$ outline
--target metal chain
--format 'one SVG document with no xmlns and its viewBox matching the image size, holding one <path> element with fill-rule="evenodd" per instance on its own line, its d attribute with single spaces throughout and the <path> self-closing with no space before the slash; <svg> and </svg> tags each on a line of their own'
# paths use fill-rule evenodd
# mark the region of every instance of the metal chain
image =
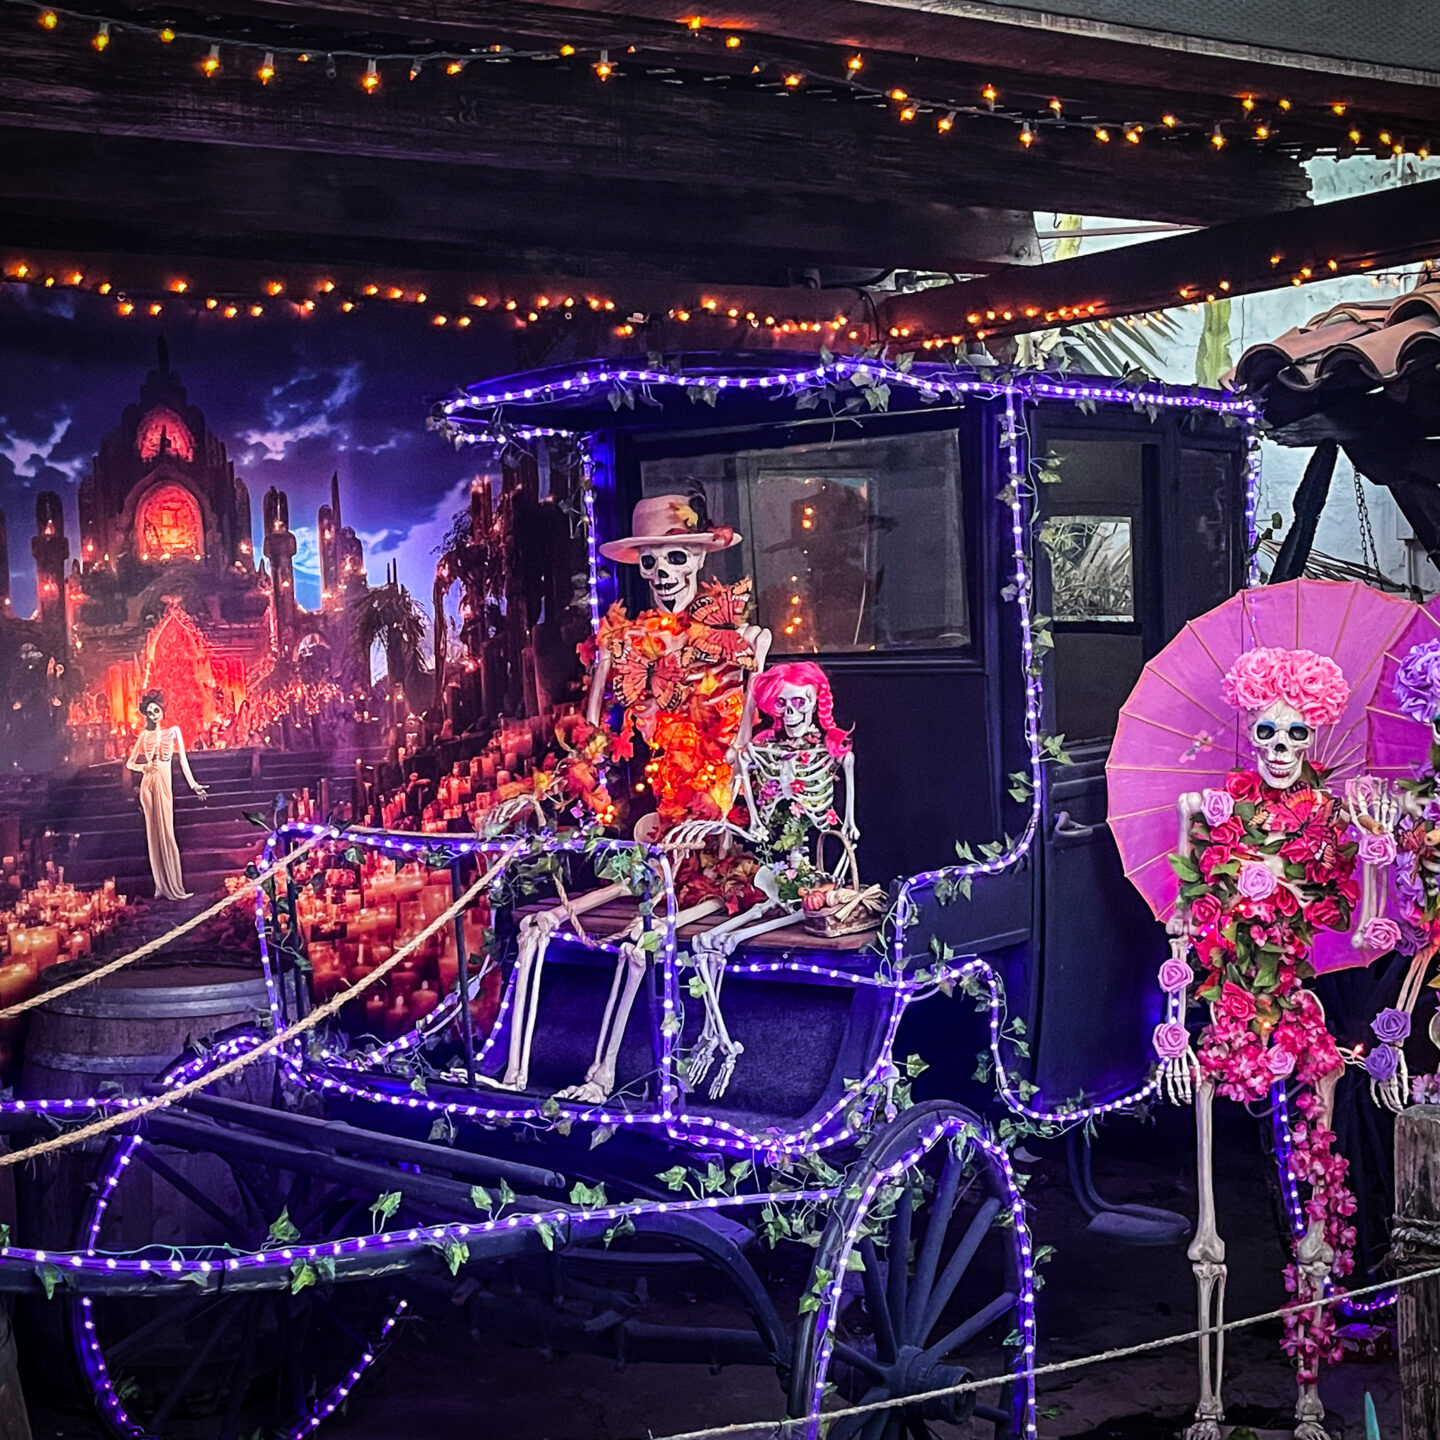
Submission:
<svg viewBox="0 0 1440 1440">
<path fill-rule="evenodd" d="M 1377 576 L 1381 573 L 1376 545 L 1364 493 L 1363 482 L 1357 468 L 1353 473 L 1361 542 L 1362 562 Z"/>
</svg>

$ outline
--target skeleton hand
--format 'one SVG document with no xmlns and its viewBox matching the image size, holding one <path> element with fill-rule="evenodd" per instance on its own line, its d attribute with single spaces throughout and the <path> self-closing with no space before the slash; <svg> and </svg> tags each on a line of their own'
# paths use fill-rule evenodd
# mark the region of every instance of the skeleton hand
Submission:
<svg viewBox="0 0 1440 1440">
<path fill-rule="evenodd" d="M 208 789 L 205 785 L 199 784 L 193 784 L 191 788 L 196 797 L 203 803 L 208 799 Z"/>
<path fill-rule="evenodd" d="M 561 927 L 567 918 L 563 909 L 557 907 L 528 915 L 521 922 L 522 935 L 527 932 L 538 936 L 541 941 L 548 941 Z"/>
<path fill-rule="evenodd" d="M 753 838 L 749 833 L 727 822 L 707 820 L 693 820 L 680 823 L 667 832 L 663 841 L 663 849 L 681 851 L 701 849 L 712 839 L 728 835 L 733 835 L 745 839 Z"/>
<path fill-rule="evenodd" d="M 529 794 L 505 801 L 491 809 L 483 818 L 478 828 L 480 833 L 486 838 L 497 836 L 507 830 L 519 819 L 533 815 L 542 816 L 537 801 Z"/>
<path fill-rule="evenodd" d="M 1400 815 L 1400 806 L 1388 782 L 1375 777 L 1363 776 L 1347 781 L 1345 789 L 1345 805 L 1352 821 L 1357 827 L 1371 834 L 1393 832 Z"/>
</svg>

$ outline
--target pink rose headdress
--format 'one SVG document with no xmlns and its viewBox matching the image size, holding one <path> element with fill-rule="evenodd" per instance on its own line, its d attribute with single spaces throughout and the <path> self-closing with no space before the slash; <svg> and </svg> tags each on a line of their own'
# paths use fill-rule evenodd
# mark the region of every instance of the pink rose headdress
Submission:
<svg viewBox="0 0 1440 1440">
<path fill-rule="evenodd" d="M 1223 691 L 1226 701 L 1242 712 L 1255 713 L 1281 701 L 1315 726 L 1333 723 L 1342 714 L 1351 691 L 1338 664 L 1331 658 L 1306 649 L 1291 650 L 1279 647 L 1255 647 L 1238 656 L 1224 677 Z"/>
</svg>

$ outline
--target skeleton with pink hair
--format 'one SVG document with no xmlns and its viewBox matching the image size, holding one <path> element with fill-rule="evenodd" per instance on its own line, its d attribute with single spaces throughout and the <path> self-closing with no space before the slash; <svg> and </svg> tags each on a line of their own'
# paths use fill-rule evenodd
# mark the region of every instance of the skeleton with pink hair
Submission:
<svg viewBox="0 0 1440 1440">
<path fill-rule="evenodd" d="M 771 720 L 738 752 L 737 761 L 750 824 L 745 829 L 722 822 L 693 822 L 676 827 L 669 839 L 681 846 L 722 833 L 755 848 L 763 863 L 752 880 L 764 899 L 694 938 L 691 944 L 692 959 L 704 985 L 705 1022 L 685 1071 L 688 1085 L 700 1085 L 718 1058 L 720 1063 L 709 1093 L 717 1099 L 727 1087 L 743 1045 L 732 1038 L 718 1004 L 726 963 L 737 947 L 768 932 L 791 925 L 801 910 L 804 891 L 833 880 L 822 868 L 817 843 L 827 833 L 838 833 L 851 843 L 859 837 L 855 821 L 854 760 L 848 733 L 835 724 L 830 681 L 814 662 L 786 662 L 757 676 L 751 689 L 757 709 Z"/>
<path fill-rule="evenodd" d="M 1362 947 L 1383 903 L 1379 860 L 1366 850 L 1365 839 L 1389 832 L 1399 809 L 1386 787 L 1368 779 L 1350 781 L 1343 804 L 1309 761 L 1317 728 L 1337 721 L 1351 693 L 1337 662 L 1310 650 L 1260 646 L 1239 655 L 1223 679 L 1223 698 L 1243 714 L 1254 765 L 1230 771 L 1223 787 L 1179 797 L 1180 843 L 1171 861 L 1180 881 L 1170 958 L 1161 969 L 1161 985 L 1171 996 L 1170 1016 L 1154 1033 L 1170 1099 L 1196 1104 L 1200 1220 L 1189 1251 L 1199 1296 L 1201 1398 L 1186 1440 L 1220 1440 L 1223 1415 L 1221 1396 L 1226 1251 L 1216 1226 L 1213 1178 L 1213 1101 L 1216 1093 L 1244 1103 L 1265 1100 L 1277 1081 L 1297 1086 L 1294 1103 L 1304 1119 L 1293 1135 L 1292 1173 L 1309 1187 L 1306 1230 L 1297 1240 L 1285 1282 L 1297 1300 L 1319 1299 L 1351 1266 L 1354 1200 L 1344 1185 L 1347 1161 L 1335 1152 L 1332 1122 L 1335 1087 L 1344 1065 L 1318 999 L 1305 985 L 1315 974 L 1310 952 L 1319 931 L 1354 929 L 1356 947 Z M 1318 1388 L 1320 1365 L 1339 1356 L 1332 1314 L 1327 1308 L 1288 1316 L 1284 1344 L 1298 1372 L 1295 1440 L 1328 1440 Z M 1193 1051 L 1182 1019 L 1188 994 L 1208 1005 L 1209 1016 Z M 1363 836 L 1359 845 L 1346 837 L 1353 823 Z"/>
</svg>

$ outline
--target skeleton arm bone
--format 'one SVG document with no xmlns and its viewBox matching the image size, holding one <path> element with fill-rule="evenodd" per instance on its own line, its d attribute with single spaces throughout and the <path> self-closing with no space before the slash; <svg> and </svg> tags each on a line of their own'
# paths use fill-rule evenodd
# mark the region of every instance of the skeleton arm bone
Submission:
<svg viewBox="0 0 1440 1440">
<path fill-rule="evenodd" d="M 737 753 L 749 744 L 753 726 L 754 712 L 753 686 L 755 677 L 763 671 L 773 637 L 769 630 L 761 627 L 746 626 L 743 633 L 752 646 L 755 658 L 754 668 L 746 680 L 744 701 L 734 748 Z"/>
<path fill-rule="evenodd" d="M 138 736 L 125 766 L 126 770 L 144 774 L 146 764 L 140 763 L 143 752 L 143 736 Z"/>
<path fill-rule="evenodd" d="M 193 791 L 203 799 L 206 795 L 206 787 L 197 782 L 190 767 L 187 754 L 182 735 L 178 727 L 172 727 L 176 754 L 179 760 L 181 768 L 187 782 Z"/>
<path fill-rule="evenodd" d="M 601 648 L 597 650 L 588 692 L 585 713 L 586 722 L 593 726 L 599 724 L 603 707 L 605 690 L 611 665 L 611 658 L 608 650 Z"/>
<path fill-rule="evenodd" d="M 1194 852 L 1190 831 L 1191 821 L 1195 815 L 1201 812 L 1203 800 L 1199 792 L 1184 792 L 1176 800 L 1179 825 L 1177 853 L 1188 858 Z M 1188 929 L 1188 907 L 1183 900 L 1177 899 L 1174 912 L 1167 924 L 1167 930 L 1171 935 L 1186 934 Z"/>
<path fill-rule="evenodd" d="M 844 781 L 845 799 L 844 815 L 841 828 L 843 834 L 853 842 L 859 840 L 859 832 L 854 818 L 855 798 L 854 773 L 854 751 L 847 751 L 842 760 L 842 769 Z"/>
</svg>

